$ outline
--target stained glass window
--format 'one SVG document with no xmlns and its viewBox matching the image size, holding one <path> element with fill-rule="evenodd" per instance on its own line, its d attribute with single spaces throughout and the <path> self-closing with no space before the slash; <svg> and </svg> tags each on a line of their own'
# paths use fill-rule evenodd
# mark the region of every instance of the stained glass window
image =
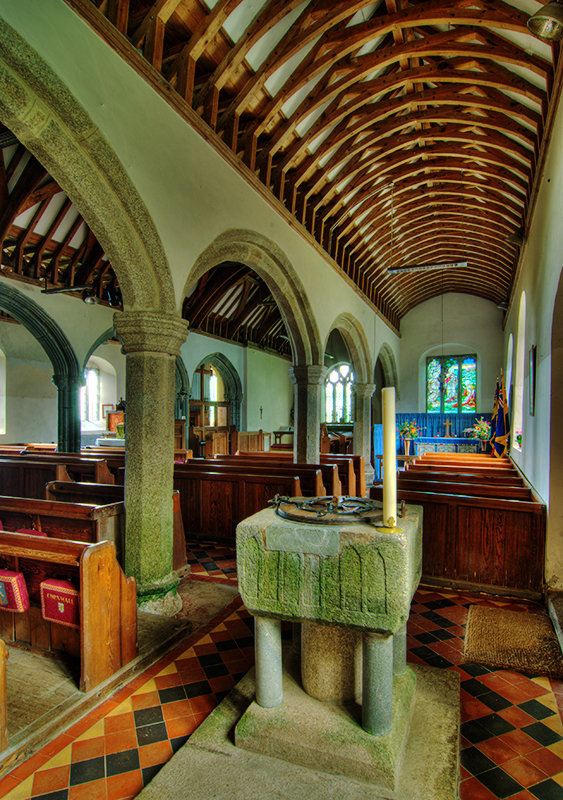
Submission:
<svg viewBox="0 0 563 800">
<path fill-rule="evenodd" d="M 333 423 L 352 422 L 352 390 L 354 379 L 354 374 L 349 364 L 341 363 L 330 370 L 325 381 L 325 410 L 326 422 Z"/>
<path fill-rule="evenodd" d="M 461 356 L 437 356 L 428 358 L 426 364 L 426 412 L 431 413 L 476 413 L 476 355 L 463 355 Z"/>
<path fill-rule="evenodd" d="M 436 357 L 427 361 L 427 413 L 439 413 L 441 410 L 441 371 L 442 369 L 440 361 Z"/>
</svg>

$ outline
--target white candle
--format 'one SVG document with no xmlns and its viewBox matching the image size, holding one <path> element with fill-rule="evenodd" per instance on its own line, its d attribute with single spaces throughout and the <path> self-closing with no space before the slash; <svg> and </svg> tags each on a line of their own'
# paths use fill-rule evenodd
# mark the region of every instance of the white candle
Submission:
<svg viewBox="0 0 563 800">
<path fill-rule="evenodd" d="M 383 420 L 383 518 L 385 527 L 395 527 L 396 523 L 397 507 L 396 474 L 396 430 L 395 407 L 395 387 L 382 388 Z"/>
</svg>

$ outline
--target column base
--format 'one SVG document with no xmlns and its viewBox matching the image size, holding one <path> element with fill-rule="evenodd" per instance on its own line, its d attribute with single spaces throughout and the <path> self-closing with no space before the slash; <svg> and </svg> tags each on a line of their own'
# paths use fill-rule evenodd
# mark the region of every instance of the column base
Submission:
<svg viewBox="0 0 563 800">
<path fill-rule="evenodd" d="M 164 616 L 172 616 L 179 612 L 182 608 L 182 601 L 177 592 L 177 588 L 179 581 L 178 576 L 174 571 L 160 580 L 149 584 L 137 584 L 137 603 L 139 610 L 148 613 Z"/>
</svg>

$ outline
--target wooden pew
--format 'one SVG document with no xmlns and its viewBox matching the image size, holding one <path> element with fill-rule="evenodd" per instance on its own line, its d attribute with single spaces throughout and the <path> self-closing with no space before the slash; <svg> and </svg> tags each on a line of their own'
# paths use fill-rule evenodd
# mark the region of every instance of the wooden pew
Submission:
<svg viewBox="0 0 563 800">
<path fill-rule="evenodd" d="M 256 451 L 257 452 L 264 451 L 264 434 L 261 429 L 257 431 L 241 431 L 233 430 L 231 434 L 230 453 L 233 454 L 240 450 Z"/>
<path fill-rule="evenodd" d="M 267 506 L 268 502 L 278 494 L 288 496 L 301 496 L 300 480 L 297 476 L 269 474 L 264 470 L 247 472 L 240 470 L 224 472 L 216 471 L 207 471 L 203 465 L 200 470 L 186 469 L 186 465 L 177 465 L 174 471 L 174 487 L 179 490 L 184 527 L 188 541 L 192 539 L 204 539 L 224 542 L 234 546 L 236 525 L 242 520 Z"/>
<path fill-rule="evenodd" d="M 125 507 L 123 502 L 113 502 L 101 505 L 93 503 L 55 502 L 50 500 L 0 496 L 0 520 L 4 529 L 14 531 L 21 528 L 34 529 L 56 538 L 90 543 L 105 540 L 113 543 L 118 553 L 121 554 L 125 520 Z"/>
<path fill-rule="evenodd" d="M 508 499 L 412 491 L 400 488 L 397 492 L 398 500 L 423 506 L 423 581 L 485 590 L 498 589 L 537 594 L 542 592 L 545 539 L 545 508 L 541 503 Z M 373 487 L 369 493 L 373 499 L 382 499 L 382 487 Z"/>
<path fill-rule="evenodd" d="M 111 470 L 112 465 L 112 461 L 116 461 L 120 458 L 122 462 L 119 466 L 124 466 L 124 461 L 126 453 L 126 448 L 122 447 L 116 447 L 90 446 L 90 445 L 81 449 L 81 454 L 85 457 L 100 457 L 106 459 Z M 194 457 L 192 450 L 186 449 L 174 449 L 174 461 L 182 463 Z"/>
<path fill-rule="evenodd" d="M 363 456 L 354 454 L 344 455 L 330 453 L 326 454 L 321 453 L 320 458 L 321 465 L 327 463 L 337 465 L 342 486 L 342 493 L 355 496 L 366 497 L 367 491 L 365 480 L 365 464 Z M 263 453 L 259 453 L 248 451 L 241 451 L 235 455 L 247 458 L 255 456 L 259 458 L 271 458 L 275 455 L 276 458 L 283 458 L 293 463 L 293 451 L 276 451 L 274 452 L 270 451 Z M 352 463 L 352 467 L 354 478 L 351 476 L 349 464 L 350 460 Z M 345 487 L 349 487 L 347 491 Z"/>
<path fill-rule="evenodd" d="M 0 639 L 0 752 L 5 750 L 8 746 L 7 715 L 7 666 L 8 652 L 4 640 Z"/>
<path fill-rule="evenodd" d="M 108 678 L 137 656 L 136 629 L 136 581 L 125 577 L 116 559 L 115 548 L 111 542 L 105 541 L 90 544 L 16 533 L 0 532 L 0 561 L 10 569 L 21 571 L 25 576 L 31 605 L 27 611 L 20 613 L 0 610 L 0 634 L 4 640 L 39 651 L 48 651 L 62 653 L 79 659 L 80 667 L 79 689 L 89 691 Z M 73 579 L 79 589 L 80 628 L 76 629 L 45 621 L 41 614 L 39 598 L 39 583 L 47 577 L 68 577 Z"/>
<path fill-rule="evenodd" d="M 522 480 L 519 474 L 501 473 L 491 476 L 485 476 L 468 471 L 466 471 L 461 466 L 459 472 L 448 472 L 430 469 L 424 470 L 416 470 L 406 469 L 400 473 L 401 479 L 405 481 L 414 480 L 428 480 L 464 483 L 473 482 L 484 484 L 490 484 L 494 478 L 494 485 L 503 486 L 522 486 Z"/>
<path fill-rule="evenodd" d="M 59 453 L 47 454 L 35 453 L 31 455 L 25 454 L 4 455 L 1 460 L 5 462 L 11 461 L 15 463 L 24 464 L 28 462 L 34 462 L 35 464 L 56 465 L 64 468 L 68 480 L 82 481 L 100 483 L 114 483 L 114 478 L 105 459 L 93 457 L 84 457 L 77 454 L 67 454 Z M 61 477 L 52 476 L 49 480 L 58 479 L 65 479 L 61 470 Z"/>
<path fill-rule="evenodd" d="M 470 464 L 436 464 L 438 463 L 426 464 L 415 461 L 408 464 L 405 468 L 405 472 L 424 472 L 430 469 L 435 472 L 460 474 L 458 473 L 471 474 L 477 477 L 486 478 L 493 478 L 504 475 L 507 476 L 519 475 L 518 471 L 514 469 L 510 469 L 490 467 L 473 466 Z"/>
<path fill-rule="evenodd" d="M 300 486 L 303 496 L 325 496 L 327 492 L 326 479 L 330 480 L 329 487 L 340 487 L 337 470 L 334 465 L 327 465 L 326 469 L 317 465 L 309 465 L 281 464 L 270 462 L 257 464 L 252 460 L 248 461 L 232 457 L 235 461 L 219 457 L 215 459 L 199 461 L 195 459 L 187 464 L 175 467 L 175 474 L 180 471 L 201 470 L 218 473 L 235 474 L 240 471 L 250 474 L 260 474 L 266 471 L 271 475 L 287 476 L 291 477 L 296 476 L 300 478 Z M 330 494 L 338 494 L 331 489 Z"/>
<path fill-rule="evenodd" d="M 53 480 L 66 481 L 70 480 L 64 464 L 47 463 L 24 456 L 16 458 L 3 456 L 0 460 L 0 487 L 2 492 L 9 496 L 42 499 L 45 495 L 45 487 L 46 483 Z"/>
<path fill-rule="evenodd" d="M 487 483 L 483 484 L 472 482 L 450 482 L 446 480 L 429 481 L 423 480 L 407 480 L 400 473 L 397 477 L 397 488 L 401 490 L 435 493 L 490 497 L 497 497 L 501 495 L 508 499 L 533 500 L 532 492 L 528 487 L 503 485 L 501 489 L 498 485 Z"/>
<path fill-rule="evenodd" d="M 65 481 L 52 481 L 46 485 L 45 496 L 47 500 L 60 502 L 93 504 L 97 506 L 119 502 L 123 503 L 124 497 L 124 484 L 106 484 L 80 483 Z M 173 490 L 173 570 L 183 569 L 187 565 L 186 543 L 181 510 L 179 492 Z M 122 536 L 124 536 L 126 522 L 122 522 Z"/>
</svg>

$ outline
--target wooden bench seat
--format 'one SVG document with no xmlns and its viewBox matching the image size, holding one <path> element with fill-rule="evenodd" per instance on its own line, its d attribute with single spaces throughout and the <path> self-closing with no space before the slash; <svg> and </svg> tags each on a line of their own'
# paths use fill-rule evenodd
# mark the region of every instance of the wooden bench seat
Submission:
<svg viewBox="0 0 563 800">
<path fill-rule="evenodd" d="M 114 478 L 104 458 L 90 457 L 83 457 L 76 454 L 62 454 L 58 453 L 48 454 L 35 453 L 31 454 L 24 453 L 22 454 L 4 455 L 1 459 L 4 471 L 3 479 L 8 480 L 7 476 L 8 464 L 20 465 L 19 470 L 25 470 L 28 463 L 35 466 L 27 468 L 37 470 L 38 465 L 42 464 L 47 468 L 51 467 L 54 473 L 55 466 L 60 468 L 57 474 L 53 474 L 43 482 L 43 491 L 38 496 L 42 497 L 44 493 L 44 486 L 47 480 L 70 480 L 100 483 L 114 483 Z M 1 483 L 3 492 L 7 494 L 6 483 Z M 22 494 L 17 496 L 26 496 Z"/>
<path fill-rule="evenodd" d="M 453 494 L 490 497 L 503 497 L 511 499 L 528 500 L 533 500 L 532 492 L 529 488 L 521 486 L 512 486 L 493 484 L 484 484 L 468 482 L 428 481 L 408 480 L 399 475 L 397 479 L 397 490 L 416 491 L 422 491 L 430 493 Z"/>
<path fill-rule="evenodd" d="M 76 502 L 55 502 L 50 500 L 0 496 L 0 520 L 4 529 L 14 531 L 21 528 L 33 529 L 43 532 L 48 536 L 68 540 L 92 543 L 105 540 L 113 543 L 120 556 L 125 527 L 125 506 L 122 500 L 105 504 Z"/>
<path fill-rule="evenodd" d="M 522 480 L 519 474 L 512 474 L 500 473 L 494 477 L 468 472 L 461 467 L 458 472 L 447 472 L 429 469 L 425 470 L 415 470 L 407 469 L 399 473 L 402 480 L 407 481 L 414 480 L 418 481 L 423 480 L 441 481 L 463 483 L 472 482 L 490 485 L 494 479 L 494 485 L 518 486 L 522 486 Z"/>
<path fill-rule="evenodd" d="M 304 496 L 342 495 L 342 489 L 337 466 L 330 464 L 313 465 L 305 464 L 298 464 L 277 459 L 262 459 L 257 463 L 255 459 L 235 456 L 219 456 L 205 463 L 214 469 L 251 470 L 262 471 L 266 468 L 272 474 L 289 474 L 299 476 L 302 490 Z M 319 471 L 321 475 L 321 480 L 317 479 Z"/>
<path fill-rule="evenodd" d="M 83 483 L 64 481 L 52 481 L 45 486 L 45 498 L 50 501 L 94 504 L 99 507 L 118 502 L 124 503 L 124 484 L 105 484 Z M 178 491 L 173 491 L 173 570 L 183 569 L 187 565 L 186 544 Z M 122 536 L 125 530 L 125 521 L 122 522 Z M 118 546 L 118 558 L 121 550 Z"/>
<path fill-rule="evenodd" d="M 354 454 L 347 455 L 333 454 L 320 454 L 320 464 L 337 464 L 343 494 L 365 497 L 367 493 L 365 479 L 365 465 L 363 456 Z M 275 459 L 293 462 L 293 452 L 274 451 L 263 452 L 241 451 L 234 454 L 241 458 Z"/>
<path fill-rule="evenodd" d="M 0 532 L 0 562 L 6 568 L 20 571 L 24 574 L 30 599 L 30 608 L 22 613 L 0 610 L 0 635 L 5 641 L 33 648 L 36 652 L 47 651 L 65 654 L 79 659 L 80 668 L 79 689 L 89 691 L 108 678 L 137 656 L 136 631 L 136 581 L 132 578 L 126 578 L 117 562 L 114 544 L 107 541 L 87 543 L 15 533 Z M 42 617 L 39 599 L 39 583 L 47 577 L 63 577 L 72 579 L 79 591 L 80 628 L 76 629 L 47 621 Z"/>
<path fill-rule="evenodd" d="M 299 477 L 292 475 L 270 474 L 263 469 L 259 471 L 207 471 L 204 466 L 199 469 L 186 469 L 186 465 L 176 465 L 174 472 L 174 488 L 179 490 L 183 521 L 186 536 L 188 541 L 194 538 L 226 542 L 234 547 L 236 526 L 240 521 L 266 507 L 269 501 L 277 494 L 288 496 L 302 496 Z"/>
<path fill-rule="evenodd" d="M 405 472 L 423 472 L 429 469 L 436 472 L 451 473 L 457 473 L 461 472 L 489 478 L 505 475 L 519 475 L 518 471 L 513 468 L 489 466 L 480 466 L 465 462 L 448 464 L 443 464 L 435 462 L 421 462 L 417 460 L 406 465 Z"/>
<path fill-rule="evenodd" d="M 466 463 L 456 466 L 458 473 L 434 469 L 434 464 L 426 470 L 409 469 L 398 474 L 397 500 L 423 506 L 423 581 L 474 589 L 522 593 L 537 596 L 543 589 L 546 509 L 542 503 L 536 501 L 533 492 L 515 469 L 513 475 L 510 471 L 481 469 L 471 472 Z M 383 493 L 382 485 L 371 488 L 370 497 L 381 500 Z"/>
</svg>

